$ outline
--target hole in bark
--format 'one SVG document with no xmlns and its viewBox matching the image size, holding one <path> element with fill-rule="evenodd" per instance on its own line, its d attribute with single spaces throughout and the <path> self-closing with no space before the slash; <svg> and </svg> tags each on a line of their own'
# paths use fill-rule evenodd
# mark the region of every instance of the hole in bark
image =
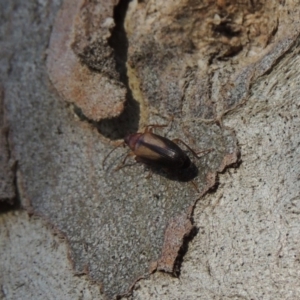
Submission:
<svg viewBox="0 0 300 300">
<path fill-rule="evenodd" d="M 220 34 L 230 38 L 232 37 L 239 36 L 241 32 L 241 29 L 239 28 L 234 28 L 236 27 L 235 24 L 233 24 L 227 21 L 223 21 L 225 22 L 222 22 L 218 25 L 215 26 L 213 30 L 218 33 L 220 33 Z"/>
</svg>

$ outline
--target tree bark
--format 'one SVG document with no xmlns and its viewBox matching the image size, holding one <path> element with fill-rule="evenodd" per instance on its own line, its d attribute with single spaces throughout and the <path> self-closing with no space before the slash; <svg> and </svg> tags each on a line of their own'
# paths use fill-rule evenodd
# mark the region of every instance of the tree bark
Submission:
<svg viewBox="0 0 300 300">
<path fill-rule="evenodd" d="M 0 273 L 1 299 L 75 299 L 100 299 L 120 297 L 138 299 L 300 299 L 299 283 L 300 259 L 300 192 L 300 107 L 298 93 L 300 85 L 299 32 L 299 3 L 290 1 L 269 2 L 257 1 L 73 1 L 29 1 L 13 0 L 8 3 L 1 0 L 0 81 L 3 90 L 1 119 L 0 172 L 1 185 L 0 196 Z M 107 153 L 115 147 L 126 134 L 137 131 L 150 124 L 166 124 L 170 118 L 170 125 L 159 130 L 159 134 L 184 140 L 194 149 L 215 149 L 198 160 L 191 158 L 199 174 L 194 178 L 198 191 L 190 184 L 156 169 L 149 179 L 144 165 L 127 166 L 114 173 L 126 154 L 120 146 L 102 163 Z"/>
</svg>

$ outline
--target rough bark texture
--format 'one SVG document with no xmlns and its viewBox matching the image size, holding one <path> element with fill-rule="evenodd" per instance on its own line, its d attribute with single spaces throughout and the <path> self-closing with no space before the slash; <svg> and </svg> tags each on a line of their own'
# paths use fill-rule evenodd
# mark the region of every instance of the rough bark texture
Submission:
<svg viewBox="0 0 300 300">
<path fill-rule="evenodd" d="M 70 103 L 74 103 L 91 120 L 98 121 L 105 118 L 112 118 L 120 115 L 124 108 L 126 90 L 122 83 L 119 81 L 118 74 L 114 67 L 113 50 L 108 44 L 108 39 L 110 35 L 110 31 L 114 26 L 113 13 L 114 3 L 111 1 L 101 1 L 96 5 L 98 9 L 90 10 L 89 6 L 96 7 L 87 1 L 71 1 L 64 1 L 61 9 L 56 18 L 50 40 L 47 62 L 47 66 L 50 78 L 59 93 L 64 99 Z M 84 47 L 89 42 L 91 45 L 92 50 L 86 51 L 85 57 L 97 57 L 97 62 L 92 65 L 93 71 L 80 61 L 76 55 L 78 48 Z M 91 36 L 93 33 L 96 37 Z M 98 73 L 94 72 L 96 69 Z"/>
<path fill-rule="evenodd" d="M 126 90 L 125 109 L 118 109 L 119 116 L 99 99 L 108 111 L 90 109 L 88 101 L 98 106 L 96 99 L 85 99 L 87 107 L 74 100 L 70 91 L 73 80 L 57 81 L 55 60 L 49 65 L 52 47 L 51 36 L 59 34 L 62 11 L 57 15 L 62 1 L 26 1 L 15 0 L 8 3 L 1 0 L 1 82 L 4 92 L 5 117 L 9 125 L 9 158 L 18 161 L 16 173 L 18 195 L 23 208 L 37 216 L 30 218 L 23 211 L 0 214 L 0 271 L 1 297 L 9 299 L 42 299 L 46 296 L 58 299 L 91 298 L 111 298 L 126 292 L 134 281 L 147 274 L 152 261 L 158 261 L 150 268 L 180 274 L 180 280 L 158 271 L 146 280 L 140 279 L 133 287 L 132 299 L 299 299 L 300 183 L 300 126 L 298 91 L 300 86 L 299 24 L 295 21 L 297 2 L 227 1 L 112 1 L 104 7 L 101 1 L 80 1 L 76 3 L 78 18 L 66 47 L 77 66 L 74 70 L 90 75 L 86 84 L 98 79 Z M 160 172 L 146 180 L 143 166 L 125 167 L 118 172 L 113 172 L 125 153 L 119 148 L 108 158 L 104 170 L 100 164 L 110 148 L 109 141 L 123 137 L 127 130 L 137 130 L 137 125 L 160 122 L 170 115 L 175 119 L 163 132 L 171 138 L 179 137 L 190 142 L 196 149 L 211 148 L 215 150 L 194 163 L 200 171 L 196 181 L 202 197 L 187 183 L 168 179 Z M 239 142 L 241 158 L 238 168 L 224 171 L 226 167 L 238 161 Z M 115 28 L 99 21 L 104 16 L 114 19 Z M 199 231 L 193 240 L 187 245 L 193 227 Z M 120 52 L 118 41 L 129 48 Z M 92 24 L 88 23 L 90 13 L 94 18 Z M 76 115 L 70 103 L 76 103 Z M 103 25 L 102 31 L 97 32 L 98 24 Z M 206 194 L 214 186 L 214 192 Z"/>
<path fill-rule="evenodd" d="M 220 184 L 216 192 L 205 197 L 198 203 L 194 216 L 199 233 L 190 244 L 182 266 L 180 280 L 173 279 L 163 274 L 156 274 L 149 280 L 140 282 L 139 287 L 134 293 L 133 299 L 150 299 L 155 295 L 162 299 L 296 299 L 300 298 L 299 281 L 299 246 L 300 237 L 299 230 L 300 179 L 299 148 L 300 136 L 299 131 L 300 121 L 298 91 L 300 83 L 299 61 L 299 38 L 270 73 L 260 78 L 251 88 L 252 94 L 245 106 L 224 119 L 224 123 L 235 128 L 240 143 L 243 162 L 237 170 L 231 170 L 220 176 Z"/>
</svg>

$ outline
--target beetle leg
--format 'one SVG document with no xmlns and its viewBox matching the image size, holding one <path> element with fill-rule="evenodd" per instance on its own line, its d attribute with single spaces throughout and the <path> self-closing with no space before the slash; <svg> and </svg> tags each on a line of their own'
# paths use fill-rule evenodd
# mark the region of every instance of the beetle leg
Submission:
<svg viewBox="0 0 300 300">
<path fill-rule="evenodd" d="M 105 162 L 112 152 L 114 151 L 119 147 L 123 145 L 124 146 L 126 145 L 124 144 L 126 143 L 122 142 L 119 144 L 110 151 L 105 157 L 102 162 L 102 166 L 104 169 L 104 166 Z"/>
<path fill-rule="evenodd" d="M 200 158 L 199 154 L 213 151 L 214 149 L 212 148 L 203 150 L 199 152 L 195 152 L 193 149 L 180 139 L 176 138 L 176 139 L 171 140 L 176 143 L 180 142 L 187 147 L 196 158 Z"/>
<path fill-rule="evenodd" d="M 128 157 L 136 155 L 133 153 L 135 152 L 131 152 L 127 153 L 127 154 L 123 160 L 122 163 L 122 165 L 125 165 L 126 161 Z"/>
<path fill-rule="evenodd" d="M 127 154 L 120 165 L 116 168 L 115 167 L 114 171 L 117 171 L 125 167 L 126 166 L 128 165 L 125 164 L 127 159 L 128 159 L 128 157 L 136 155 L 132 152 L 130 152 L 128 153 Z"/>
<path fill-rule="evenodd" d="M 140 157 L 136 156 L 135 158 L 136 162 L 140 163 L 144 163 L 147 167 L 147 162 L 143 159 Z M 153 169 L 150 168 L 149 171 L 148 175 L 144 178 L 148 179 L 151 178 L 153 174 Z"/>
<path fill-rule="evenodd" d="M 147 125 L 145 128 L 144 133 L 148 133 L 148 132 L 152 133 L 154 128 L 161 128 L 166 127 L 170 124 L 161 124 L 163 125 L 155 124 L 150 124 L 152 125 Z"/>
<path fill-rule="evenodd" d="M 152 133 L 153 128 L 162 128 L 167 127 L 169 126 L 172 121 L 173 123 L 174 117 L 175 116 L 172 116 L 167 124 L 161 124 L 163 125 L 155 124 L 151 124 L 146 126 L 144 132 L 144 133 L 148 132 Z"/>
<path fill-rule="evenodd" d="M 148 175 L 144 178 L 148 179 L 151 178 L 153 174 L 153 170 L 151 169 L 150 168 Z"/>
<path fill-rule="evenodd" d="M 137 156 L 135 158 L 136 162 L 143 162 L 141 158 Z"/>
</svg>

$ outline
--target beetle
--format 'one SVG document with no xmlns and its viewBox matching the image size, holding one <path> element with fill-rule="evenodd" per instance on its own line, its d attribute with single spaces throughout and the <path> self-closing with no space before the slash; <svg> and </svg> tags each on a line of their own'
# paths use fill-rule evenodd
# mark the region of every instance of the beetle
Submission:
<svg viewBox="0 0 300 300">
<path fill-rule="evenodd" d="M 175 139 L 171 140 L 165 137 L 152 133 L 152 128 L 157 127 L 164 127 L 167 125 L 148 125 L 143 133 L 140 132 L 127 135 L 122 143 L 118 147 L 122 145 L 126 145 L 132 150 L 123 160 L 121 165 L 115 170 L 117 170 L 123 167 L 128 157 L 135 155 L 135 160 L 144 164 L 152 168 L 161 169 L 168 175 L 167 177 L 171 179 L 175 179 L 182 181 L 188 181 L 197 176 L 198 171 L 196 167 L 192 162 L 189 157 L 177 144 L 180 142 L 188 148 L 195 157 L 199 158 L 198 154 L 212 151 L 212 149 L 203 150 L 197 153 L 186 144 L 186 143 L 179 139 Z M 103 162 L 104 166 L 104 162 L 114 149 L 108 153 Z"/>
<path fill-rule="evenodd" d="M 161 167 L 165 170 L 170 171 L 177 171 L 182 170 L 188 168 L 191 164 L 191 160 L 187 155 L 175 142 L 168 139 L 162 136 L 155 134 L 151 132 L 146 132 L 144 133 L 134 133 L 126 136 L 124 140 L 125 144 L 129 147 L 134 155 L 137 162 L 141 162 L 147 165 L 155 165 Z"/>
</svg>

